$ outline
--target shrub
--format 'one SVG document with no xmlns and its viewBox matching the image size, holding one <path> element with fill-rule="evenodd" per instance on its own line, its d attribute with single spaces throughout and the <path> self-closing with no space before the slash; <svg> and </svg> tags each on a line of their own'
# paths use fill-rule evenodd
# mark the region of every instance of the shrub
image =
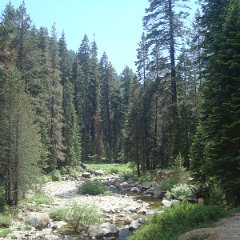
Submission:
<svg viewBox="0 0 240 240">
<path fill-rule="evenodd" d="M 109 173 L 112 174 L 119 174 L 119 172 L 120 172 L 118 168 L 114 167 L 113 167 L 109 169 Z"/>
<path fill-rule="evenodd" d="M 173 198 L 176 199 L 181 200 L 185 200 L 193 194 L 191 188 L 191 186 L 186 184 L 176 184 L 178 185 L 174 185 L 174 187 L 169 191 L 167 191 L 166 196 L 169 199 Z"/>
<path fill-rule="evenodd" d="M 99 182 L 95 181 L 87 181 L 78 186 L 77 191 L 77 193 L 81 194 L 85 194 L 94 195 L 102 194 L 107 191 L 107 187 L 103 184 Z"/>
<path fill-rule="evenodd" d="M 4 238 L 5 239 L 11 232 L 12 231 L 8 228 L 3 228 L 5 229 L 0 229 L 0 238 Z"/>
<path fill-rule="evenodd" d="M 168 209 L 163 213 L 158 215 L 154 215 L 147 224 L 142 227 L 138 230 L 135 233 L 129 240 L 150 240 L 155 239 L 168 240 L 172 240 L 177 239 L 178 236 L 191 230 L 196 228 L 207 227 L 219 219 L 227 215 L 225 210 L 218 206 L 212 206 L 196 205 L 184 203 L 176 205 L 172 208 Z"/>
<path fill-rule="evenodd" d="M 165 178 L 160 181 L 159 185 L 159 189 L 165 191 L 170 191 L 175 185 L 180 184 L 186 184 L 188 181 L 189 174 L 183 166 L 183 161 L 184 161 L 180 154 L 179 154 L 173 162 L 172 169 L 171 167 L 170 171 Z"/>
<path fill-rule="evenodd" d="M 86 205 L 88 204 L 83 204 L 73 203 L 68 210 L 66 216 L 66 222 L 73 226 L 75 230 L 78 230 L 88 225 L 95 224 L 99 224 L 103 222 L 103 218 L 102 214 L 98 211 L 96 209 L 94 206 Z"/>
<path fill-rule="evenodd" d="M 60 171 L 58 170 L 54 170 L 52 173 L 52 181 L 61 181 L 61 177 L 62 179 Z"/>
<path fill-rule="evenodd" d="M 53 198 L 52 198 L 49 196 L 41 192 L 37 192 L 39 193 L 35 193 L 33 196 L 27 197 L 27 202 L 32 203 L 34 202 L 39 205 L 40 204 L 44 204 L 49 205 L 53 203 L 54 202 Z"/>
<path fill-rule="evenodd" d="M 65 221 L 69 224 L 74 227 L 75 230 L 80 230 L 81 228 L 91 224 L 98 224 L 103 222 L 103 218 L 102 214 L 98 211 L 94 208 L 96 207 L 85 204 L 79 204 L 75 202 L 68 207 L 64 208 L 60 208 L 52 210 L 49 214 L 52 219 L 57 221 L 61 221 L 61 220 Z"/>
<path fill-rule="evenodd" d="M 220 185 L 220 184 L 213 180 L 209 182 L 209 196 L 207 200 L 207 204 L 221 205 L 226 205 L 226 196 L 223 190 Z"/>
<path fill-rule="evenodd" d="M 0 214 L 0 228 L 7 228 L 11 226 L 11 217 L 9 215 L 5 214 Z"/>
<path fill-rule="evenodd" d="M 66 221 L 67 208 L 55 208 L 57 209 L 52 209 L 49 213 L 50 218 L 54 220 L 55 221 L 61 221 L 65 220 Z"/>
</svg>

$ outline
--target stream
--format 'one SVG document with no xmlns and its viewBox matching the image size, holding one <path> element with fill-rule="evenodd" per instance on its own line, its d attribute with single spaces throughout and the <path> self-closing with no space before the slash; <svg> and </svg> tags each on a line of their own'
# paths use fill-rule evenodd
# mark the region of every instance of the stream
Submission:
<svg viewBox="0 0 240 240">
<path fill-rule="evenodd" d="M 111 233 L 105 237 L 100 239 L 107 239 L 124 240 L 128 238 L 139 225 L 144 224 L 148 215 L 154 214 L 155 212 L 160 210 L 161 202 L 161 198 L 151 197 L 149 193 L 156 191 L 156 186 L 152 183 L 147 182 L 142 184 L 131 181 L 126 182 L 121 178 L 116 175 L 112 176 L 103 177 L 100 181 L 107 185 L 109 190 L 112 193 L 105 195 L 95 195 L 97 196 L 77 194 L 77 186 L 88 179 L 81 177 L 77 179 L 65 179 L 64 181 L 56 182 L 48 182 L 43 187 L 43 192 L 54 199 L 54 203 L 50 205 L 45 205 L 40 212 L 47 215 L 51 209 L 65 207 L 74 202 L 92 205 L 98 209 L 103 213 L 105 224 L 119 230 L 119 234 Z M 70 226 L 65 224 L 61 225 L 61 222 L 57 222 L 50 221 L 47 227 L 41 230 L 38 230 L 33 227 L 29 230 L 20 230 L 16 229 L 13 233 L 16 237 L 16 239 L 26 239 L 63 240 L 87 240 L 99 238 L 98 237 L 94 238 L 89 237 L 89 228 L 81 232 L 77 232 Z M 32 210 L 25 211 L 22 216 L 24 222 L 29 217 L 27 216 L 37 210 L 32 209 Z M 132 190 L 138 190 L 136 192 Z"/>
</svg>

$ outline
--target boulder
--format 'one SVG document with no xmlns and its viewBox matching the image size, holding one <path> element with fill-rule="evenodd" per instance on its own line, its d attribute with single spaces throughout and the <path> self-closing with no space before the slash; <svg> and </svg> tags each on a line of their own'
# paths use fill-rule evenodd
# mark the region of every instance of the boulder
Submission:
<svg viewBox="0 0 240 240">
<path fill-rule="evenodd" d="M 90 225 L 88 229 L 88 235 L 93 238 L 99 238 L 103 237 L 103 231 L 100 225 L 96 224 L 92 225 Z"/>
<path fill-rule="evenodd" d="M 122 182 L 121 184 L 120 182 L 120 187 L 123 188 L 127 188 L 129 186 L 128 182 Z"/>
<path fill-rule="evenodd" d="M 91 177 L 91 173 L 89 172 L 84 172 L 83 174 L 82 172 L 82 177 L 86 178 L 90 178 Z"/>
<path fill-rule="evenodd" d="M 156 198 L 161 198 L 165 195 L 164 194 L 163 192 L 158 190 L 154 190 L 153 193 L 153 197 Z"/>
<path fill-rule="evenodd" d="M 46 213 L 31 212 L 27 217 L 27 221 L 26 222 L 32 226 L 39 230 L 41 230 L 48 227 L 50 218 L 49 219 L 49 215 Z"/>
<path fill-rule="evenodd" d="M 142 185 L 143 190 L 144 189 L 148 189 L 152 187 L 152 182 L 143 182 Z"/>
<path fill-rule="evenodd" d="M 104 171 L 100 169 L 101 170 L 96 170 L 95 173 L 95 175 L 99 176 L 103 176 L 104 175 Z"/>
<path fill-rule="evenodd" d="M 140 193 L 142 191 L 137 187 L 132 187 L 130 190 L 130 192 L 136 193 Z"/>
<path fill-rule="evenodd" d="M 179 200 L 171 200 L 163 199 L 162 202 L 163 206 L 168 208 L 180 202 Z"/>
<path fill-rule="evenodd" d="M 103 223 L 102 225 L 101 223 L 101 227 L 103 232 L 104 237 L 113 237 L 118 235 L 119 231 L 119 230 L 114 224 L 108 223 Z"/>
</svg>

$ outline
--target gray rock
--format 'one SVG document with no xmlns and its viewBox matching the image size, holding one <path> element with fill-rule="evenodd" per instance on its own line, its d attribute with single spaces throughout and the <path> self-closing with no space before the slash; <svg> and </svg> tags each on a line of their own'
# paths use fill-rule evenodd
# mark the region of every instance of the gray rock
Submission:
<svg viewBox="0 0 240 240">
<path fill-rule="evenodd" d="M 103 176 L 104 175 L 104 171 L 100 169 L 101 170 L 97 170 L 96 169 L 95 174 L 99 176 Z"/>
<path fill-rule="evenodd" d="M 168 208 L 180 202 L 179 200 L 169 200 L 163 199 L 162 202 L 163 206 Z"/>
<path fill-rule="evenodd" d="M 93 225 L 90 225 L 88 229 L 88 235 L 93 238 L 96 237 L 94 238 L 98 238 L 103 237 L 103 230 L 101 226 L 97 224 Z"/>
<path fill-rule="evenodd" d="M 151 188 L 152 184 L 152 182 L 143 182 L 142 184 L 142 188 L 145 189 L 147 189 Z"/>
<path fill-rule="evenodd" d="M 147 214 L 148 211 L 145 209 L 144 208 L 140 209 L 137 213 L 139 214 L 143 214 L 143 215 Z"/>
<path fill-rule="evenodd" d="M 119 232 L 119 230 L 114 224 L 108 223 L 103 223 L 105 224 L 101 224 L 101 226 L 103 233 L 104 237 L 110 237 L 117 236 Z"/>
<path fill-rule="evenodd" d="M 156 198 L 162 198 L 164 194 L 163 192 L 158 190 L 154 190 L 153 193 L 153 197 Z"/>
<path fill-rule="evenodd" d="M 52 230 L 55 230 L 60 229 L 66 225 L 67 225 L 67 223 L 63 221 L 55 221 L 57 222 L 53 222 L 52 226 Z"/>
<path fill-rule="evenodd" d="M 132 187 L 130 190 L 130 192 L 136 193 L 140 193 L 142 191 L 137 187 Z"/>
<path fill-rule="evenodd" d="M 26 222 L 37 229 L 41 230 L 48 227 L 49 223 L 49 215 L 46 213 L 31 212 L 27 217 L 27 221 Z"/>
<path fill-rule="evenodd" d="M 90 178 L 91 177 L 91 173 L 89 172 L 84 172 L 83 174 L 82 172 L 82 177 L 86 178 Z"/>
<path fill-rule="evenodd" d="M 138 229 L 141 225 L 136 219 L 135 221 L 131 221 L 133 222 L 129 225 L 129 229 L 130 231 Z"/>
<path fill-rule="evenodd" d="M 128 182 L 123 182 L 119 184 L 121 188 L 127 188 L 129 186 Z"/>
</svg>

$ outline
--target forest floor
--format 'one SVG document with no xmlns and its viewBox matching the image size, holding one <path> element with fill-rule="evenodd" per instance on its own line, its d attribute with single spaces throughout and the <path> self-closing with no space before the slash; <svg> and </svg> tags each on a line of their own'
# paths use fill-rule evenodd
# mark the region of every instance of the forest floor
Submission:
<svg viewBox="0 0 240 240">
<path fill-rule="evenodd" d="M 240 240 L 240 214 L 236 214 L 236 215 L 231 217 L 225 218 L 219 221 L 216 225 L 216 226 L 217 227 L 196 229 L 189 232 L 179 237 L 178 240 L 190 240 L 194 239 L 209 240 Z"/>
</svg>

